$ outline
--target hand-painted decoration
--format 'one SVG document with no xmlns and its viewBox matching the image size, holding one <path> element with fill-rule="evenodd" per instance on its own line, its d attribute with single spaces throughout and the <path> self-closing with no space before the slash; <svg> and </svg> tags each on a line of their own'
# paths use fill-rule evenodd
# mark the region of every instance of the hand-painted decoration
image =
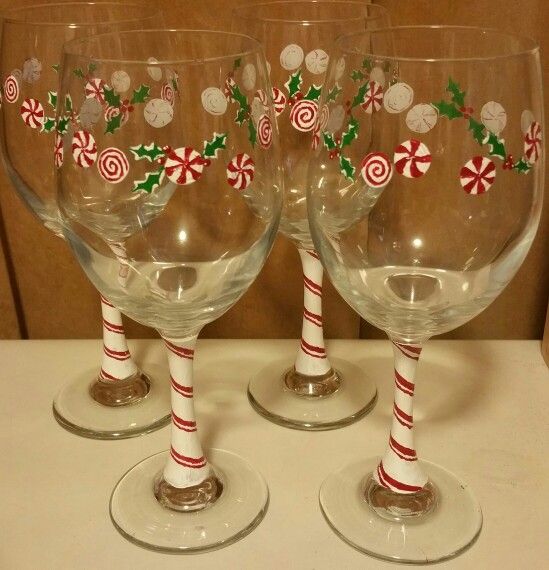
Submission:
<svg viewBox="0 0 549 570">
<path fill-rule="evenodd" d="M 169 124 L 173 120 L 174 112 L 172 105 L 169 102 L 159 98 L 152 98 L 146 105 L 144 109 L 144 118 L 149 125 L 155 128 L 161 128 Z"/>
<path fill-rule="evenodd" d="M 203 108 L 210 114 L 216 116 L 221 116 L 227 111 L 228 103 L 227 98 L 221 89 L 214 87 L 208 87 L 202 92 L 201 99 Z"/>
<path fill-rule="evenodd" d="M 15 76 L 12 74 L 5 79 L 3 87 L 3 92 L 4 98 L 7 103 L 14 103 L 18 100 L 20 93 L 19 83 Z"/>
<path fill-rule="evenodd" d="M 45 114 L 44 109 L 41 103 L 35 99 L 31 98 L 26 98 L 23 103 L 20 109 L 21 117 L 26 125 L 33 129 L 37 129 L 41 128 L 44 122 Z"/>
<path fill-rule="evenodd" d="M 384 107 L 387 112 L 393 114 L 399 113 L 410 107 L 413 101 L 414 95 L 414 91 L 409 84 L 402 82 L 397 82 L 389 87 L 385 93 L 383 100 Z"/>
<path fill-rule="evenodd" d="M 173 107 L 175 103 L 175 91 L 171 83 L 164 83 L 161 89 L 161 99 L 168 102 L 172 107 Z"/>
<path fill-rule="evenodd" d="M 541 151 L 542 137 L 541 127 L 539 123 L 533 121 L 525 134 L 524 143 L 524 154 L 527 160 L 530 164 L 534 164 L 539 159 Z"/>
<path fill-rule="evenodd" d="M 286 97 L 281 89 L 276 87 L 272 87 L 272 96 L 274 107 L 275 113 L 277 117 L 281 115 L 284 111 L 286 107 L 287 101 Z"/>
<path fill-rule="evenodd" d="M 425 144 L 416 139 L 412 139 L 402 143 L 396 147 L 394 154 L 394 163 L 396 171 L 403 176 L 410 178 L 418 178 L 422 176 L 429 170 L 432 159 L 429 149 Z"/>
<path fill-rule="evenodd" d="M 121 94 L 126 92 L 129 90 L 131 83 L 131 79 L 129 75 L 126 71 L 122 70 L 117 70 L 112 73 L 111 78 L 111 84 L 113 88 L 117 93 Z"/>
<path fill-rule="evenodd" d="M 79 121 L 83 129 L 89 129 L 93 126 L 98 123 L 101 118 L 103 114 L 103 108 L 101 104 L 95 99 L 85 99 L 80 109 L 79 116 Z"/>
<path fill-rule="evenodd" d="M 412 107 L 408 112 L 406 118 L 406 123 L 409 129 L 415 133 L 424 134 L 434 128 L 438 120 L 438 112 L 431 104 L 423 104 L 419 103 Z"/>
<path fill-rule="evenodd" d="M 26 60 L 23 65 L 22 74 L 22 80 L 27 83 L 31 84 L 35 83 L 40 80 L 41 75 L 42 71 L 42 64 L 37 58 L 33 57 Z"/>
<path fill-rule="evenodd" d="M 100 153 L 97 160 L 97 167 L 102 178 L 107 182 L 114 184 L 120 183 L 125 179 L 129 172 L 130 165 L 125 153 L 119 149 L 114 147 L 109 147 Z"/>
<path fill-rule="evenodd" d="M 266 149 L 270 148 L 271 144 L 272 144 L 273 134 L 272 126 L 270 118 L 266 115 L 262 115 L 259 120 L 257 128 L 259 144 L 260 144 L 261 148 Z"/>
<path fill-rule="evenodd" d="M 329 62 L 329 56 L 324 50 L 320 49 L 316 49 L 309 52 L 305 58 L 305 63 L 307 70 L 313 74 L 317 75 L 325 73 L 327 69 Z"/>
<path fill-rule="evenodd" d="M 364 96 L 364 100 L 361 106 L 364 111 L 369 114 L 380 110 L 382 106 L 384 97 L 383 92 L 383 87 L 378 83 L 374 81 L 370 81 L 367 88 L 366 92 Z"/>
<path fill-rule="evenodd" d="M 237 190 L 242 191 L 249 187 L 254 178 L 255 170 L 255 165 L 253 159 L 248 155 L 244 153 L 240 153 L 230 161 L 227 167 L 227 180 L 230 185 Z"/>
<path fill-rule="evenodd" d="M 385 187 L 390 181 L 393 175 L 393 168 L 389 157 L 383 153 L 369 153 L 364 158 L 361 165 L 361 174 L 368 187 L 375 189 L 380 189 Z"/>
<path fill-rule="evenodd" d="M 299 68 L 303 62 L 304 58 L 304 51 L 299 45 L 295 44 L 290 44 L 283 49 L 280 55 L 280 63 L 283 68 L 288 71 L 293 71 Z"/>
<path fill-rule="evenodd" d="M 154 81 L 158 82 L 162 80 L 163 73 L 161 68 L 158 64 L 158 60 L 153 57 L 149 57 L 147 63 L 154 64 L 147 68 L 147 72 L 150 78 Z"/>
<path fill-rule="evenodd" d="M 257 72 L 255 67 L 253 63 L 249 63 L 244 66 L 242 73 L 242 81 L 244 88 L 250 91 L 254 90 L 256 83 Z"/>
<path fill-rule="evenodd" d="M 102 104 L 106 103 L 105 102 L 105 98 L 104 91 L 106 87 L 106 83 L 102 79 L 96 78 L 90 78 L 85 86 L 85 92 L 86 98 L 91 98 L 95 99 Z"/>
<path fill-rule="evenodd" d="M 97 146 L 94 137 L 88 131 L 80 130 L 74 133 L 72 141 L 72 153 L 74 161 L 79 167 L 86 168 L 90 167 L 95 163 L 97 156 Z"/>
<path fill-rule="evenodd" d="M 488 158 L 480 156 L 476 156 L 465 164 L 460 171 L 460 182 L 463 188 L 468 194 L 477 195 L 482 194 L 488 191 L 494 182 L 496 175 L 496 168 L 494 163 Z"/>
<path fill-rule="evenodd" d="M 58 133 L 55 134 L 54 153 L 54 164 L 56 168 L 60 168 L 62 166 L 64 158 L 64 144 L 62 136 Z"/>
<path fill-rule="evenodd" d="M 165 164 L 165 171 L 168 178 L 173 182 L 179 185 L 185 185 L 192 184 L 200 178 L 207 163 L 200 153 L 189 147 L 182 147 L 177 149 L 171 150 L 167 153 Z"/>
<path fill-rule="evenodd" d="M 507 113 L 500 103 L 494 101 L 490 101 L 482 107 L 480 115 L 482 124 L 490 131 L 498 136 L 507 124 Z"/>
</svg>

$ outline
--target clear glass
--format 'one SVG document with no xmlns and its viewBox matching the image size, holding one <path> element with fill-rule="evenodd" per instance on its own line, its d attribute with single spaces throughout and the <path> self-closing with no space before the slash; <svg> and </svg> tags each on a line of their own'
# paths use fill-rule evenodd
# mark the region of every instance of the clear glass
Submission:
<svg viewBox="0 0 549 570">
<path fill-rule="evenodd" d="M 268 492 L 262 477 L 242 459 L 220 450 L 204 453 L 197 433 L 192 384 L 194 348 L 200 329 L 227 311 L 243 295 L 261 269 L 272 246 L 277 231 L 282 205 L 282 185 L 277 132 L 272 104 L 266 101 L 259 121 L 265 130 L 260 140 L 257 123 L 250 113 L 250 99 L 243 86 L 245 71 L 253 68 L 257 89 L 270 90 L 265 60 L 259 44 L 249 37 L 221 32 L 151 30 L 100 35 L 66 44 L 57 118 L 64 119 L 67 99 L 76 110 L 86 104 L 86 81 L 77 70 L 85 70 L 99 87 L 109 109 L 97 123 L 87 126 L 72 124 L 63 140 L 64 158 L 58 169 L 58 200 L 65 236 L 83 269 L 100 292 L 134 320 L 157 329 L 166 343 L 171 375 L 172 421 L 170 452 L 144 460 L 121 479 L 111 498 L 111 517 L 122 534 L 138 544 L 163 551 L 190 552 L 221 547 L 245 535 L 261 520 L 266 508 Z M 129 78 L 133 95 L 128 103 L 112 86 L 119 77 Z M 150 53 L 163 55 L 155 64 L 150 62 Z M 165 77 L 167 82 L 151 83 L 151 77 Z M 123 258 L 111 245 L 124 249 Z"/>
<path fill-rule="evenodd" d="M 306 0 L 260 3 L 238 8 L 233 11 L 233 29 L 246 33 L 262 42 L 266 54 L 273 90 L 267 94 L 256 91 L 252 105 L 252 113 L 260 112 L 262 98 L 272 97 L 277 117 L 284 167 L 285 197 L 280 232 L 294 243 L 299 251 L 304 275 L 304 305 L 301 341 L 294 364 L 288 370 L 288 363 L 282 360 L 266 367 L 249 383 L 248 396 L 255 410 L 273 422 L 296 429 L 319 430 L 334 429 L 354 422 L 372 409 L 377 397 L 376 385 L 359 370 L 344 361 L 328 358 L 324 339 L 322 309 L 322 293 L 323 267 L 314 249 L 309 230 L 306 201 L 306 179 L 311 147 L 318 144 L 317 116 L 322 124 L 329 119 L 330 125 L 336 127 L 344 120 L 346 109 L 340 100 L 330 118 L 326 116 L 326 106 L 319 106 L 319 98 L 329 61 L 333 60 L 332 46 L 335 38 L 345 33 L 389 26 L 389 15 L 383 7 L 355 1 Z M 337 73 L 342 76 L 345 71 L 345 60 L 338 58 Z"/>
<path fill-rule="evenodd" d="M 436 561 L 456 555 L 472 543 L 480 531 L 482 520 L 480 508 L 465 484 L 438 466 L 418 460 L 413 437 L 413 410 L 414 378 L 423 343 L 430 337 L 456 328 L 485 309 L 511 280 L 524 259 L 535 236 L 541 212 L 544 168 L 542 143 L 543 105 L 538 47 L 532 41 L 496 31 L 455 27 L 407 27 L 353 34 L 338 39 L 334 57 L 346 60 L 346 73 L 339 78 L 337 66 L 331 64 L 320 101 L 331 113 L 338 101 L 346 101 L 348 112 L 340 129 L 321 128 L 319 146 L 312 157 L 309 175 L 308 206 L 313 240 L 336 289 L 365 320 L 386 331 L 393 343 L 395 362 L 395 399 L 389 445 L 383 458 L 353 464 L 328 477 L 321 490 L 321 504 L 327 520 L 342 537 L 361 550 L 380 557 L 406 562 Z M 334 102 L 329 96 L 337 82 L 342 92 Z M 390 541 L 397 533 L 404 541 Z"/>
<path fill-rule="evenodd" d="M 161 17 L 156 9 L 128 2 L 73 2 L 60 4 L 44 4 L 12 9 L 6 12 L 3 27 L 0 73 L 3 91 L 2 122 L 0 129 L 0 148 L 3 162 L 17 195 L 48 229 L 62 237 L 55 198 L 54 163 L 51 150 L 56 147 L 55 161 L 60 159 L 60 141 L 76 124 L 82 125 L 105 112 L 104 102 L 90 95 L 84 109 L 68 109 L 61 122 L 56 124 L 55 109 L 57 102 L 58 78 L 62 47 L 65 41 L 102 32 L 144 28 L 158 22 Z M 102 360 L 99 373 L 86 371 L 66 384 L 54 398 L 53 415 L 63 427 L 81 436 L 102 439 L 132 437 L 158 429 L 169 422 L 169 395 L 164 382 L 158 382 L 155 377 L 160 372 L 147 366 L 147 373 L 141 371 L 134 361 L 128 348 L 120 313 L 108 300 L 102 298 L 103 334 Z M 118 247 L 117 251 L 122 258 L 124 254 Z"/>
</svg>

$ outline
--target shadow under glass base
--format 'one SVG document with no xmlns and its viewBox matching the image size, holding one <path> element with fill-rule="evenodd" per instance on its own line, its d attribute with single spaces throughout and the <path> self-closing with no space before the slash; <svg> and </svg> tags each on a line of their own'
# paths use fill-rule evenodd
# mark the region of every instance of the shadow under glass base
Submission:
<svg viewBox="0 0 549 570">
<path fill-rule="evenodd" d="M 250 533 L 262 521 L 267 509 L 269 496 L 267 486 L 262 476 L 246 461 L 233 453 L 216 449 L 210 449 L 207 456 L 221 484 L 222 491 L 213 503 L 202 510 L 187 512 L 182 512 L 162 506 L 155 496 L 155 483 L 169 455 L 168 451 L 161 452 L 144 460 L 131 469 L 120 479 L 111 496 L 110 507 L 111 520 L 119 532 L 128 540 L 142 547 L 163 552 L 189 554 L 217 549 L 233 543 Z"/>
<path fill-rule="evenodd" d="M 422 467 L 437 490 L 436 504 L 426 515 L 395 520 L 378 515 L 365 499 L 369 476 L 377 467 L 380 458 L 370 458 L 347 466 L 332 474 L 322 483 L 319 496 L 321 509 L 328 523 L 339 537 L 360 551 L 381 559 L 411 564 L 421 564 L 432 563 L 455 557 L 472 545 L 480 533 L 482 525 L 482 514 L 480 506 L 468 486 L 451 473 L 433 463 L 421 461 Z"/>
<path fill-rule="evenodd" d="M 250 382 L 248 388 L 248 398 L 253 408 L 261 415 L 272 422 L 289 428 L 314 431 L 336 429 L 355 422 L 372 410 L 377 398 L 377 390 L 373 381 L 367 377 L 361 368 L 344 360 L 330 359 L 341 381 L 336 391 L 326 396 L 308 396 L 300 395 L 288 388 L 284 380 L 289 373 L 287 361 L 277 361 L 260 371 Z"/>
<path fill-rule="evenodd" d="M 90 393 L 93 373 L 89 372 L 84 373 L 62 388 L 55 397 L 53 404 L 53 414 L 58 423 L 67 430 L 80 436 L 95 439 L 124 439 L 149 433 L 167 425 L 170 420 L 170 385 L 166 371 L 160 367 L 149 367 L 151 374 L 141 373 L 142 383 L 149 384 L 148 393 L 143 397 L 138 397 L 130 391 L 122 392 L 123 399 L 116 405 L 104 405 L 95 400 Z M 100 398 L 110 399 L 110 394 L 104 391 L 96 396 Z M 120 402 L 131 402 L 125 404 Z"/>
</svg>

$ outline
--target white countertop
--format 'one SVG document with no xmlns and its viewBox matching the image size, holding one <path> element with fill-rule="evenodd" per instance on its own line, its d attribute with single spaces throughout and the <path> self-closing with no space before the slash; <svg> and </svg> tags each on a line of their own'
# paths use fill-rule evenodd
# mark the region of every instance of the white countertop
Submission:
<svg viewBox="0 0 549 570">
<path fill-rule="evenodd" d="M 247 457 L 265 476 L 270 490 L 270 507 L 259 527 L 241 541 L 219 551 L 189 556 L 159 554 L 134 546 L 119 535 L 109 520 L 108 501 L 114 485 L 126 470 L 144 458 L 168 447 L 168 428 L 137 438 L 118 441 L 97 441 L 78 437 L 59 428 L 51 413 L 52 398 L 60 386 L 78 372 L 89 368 L 91 376 L 100 359 L 101 341 L 0 341 L 0 455 L 0 569 L 15 570 L 227 569 L 328 570 L 389 568 L 394 565 L 364 556 L 339 539 L 326 524 L 318 506 L 318 489 L 325 476 L 333 469 L 358 458 L 381 454 L 386 444 L 392 408 L 392 350 L 388 341 L 329 341 L 329 354 L 357 362 L 378 383 L 379 399 L 374 411 L 354 425 L 338 430 L 316 433 L 290 430 L 271 424 L 257 415 L 248 404 L 245 387 L 251 375 L 276 358 L 286 355 L 290 364 L 298 341 L 284 340 L 203 340 L 198 343 L 195 363 L 197 420 L 205 448 L 220 447 Z M 416 440 L 419 457 L 441 464 L 469 483 L 483 507 L 484 525 L 479 540 L 464 554 L 437 567 L 464 569 L 538 569 L 547 564 L 549 549 L 547 514 L 549 507 L 549 372 L 540 354 L 539 341 L 437 341 L 428 342 L 421 358 L 416 387 Z M 161 341 L 134 341 L 129 343 L 138 362 L 158 363 L 168 370 Z"/>
</svg>

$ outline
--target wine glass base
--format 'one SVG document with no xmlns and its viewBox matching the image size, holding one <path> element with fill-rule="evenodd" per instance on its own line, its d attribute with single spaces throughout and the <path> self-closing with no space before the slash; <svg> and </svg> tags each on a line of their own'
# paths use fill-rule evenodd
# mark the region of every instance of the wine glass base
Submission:
<svg viewBox="0 0 549 570">
<path fill-rule="evenodd" d="M 212 505 L 199 511 L 179 512 L 162 506 L 154 496 L 154 479 L 163 468 L 169 455 L 168 451 L 161 452 L 144 460 L 131 469 L 120 479 L 111 496 L 110 507 L 111 520 L 119 532 L 128 540 L 142 547 L 163 552 L 189 554 L 217 549 L 233 543 L 244 537 L 260 523 L 266 512 L 268 504 L 268 489 L 263 477 L 247 462 L 233 453 L 211 448 L 208 453 L 208 459 L 224 487 L 222 493 Z"/>
<path fill-rule="evenodd" d="M 372 410 L 377 399 L 377 390 L 374 382 L 367 377 L 361 368 L 344 360 L 330 359 L 342 381 L 340 387 L 333 393 L 327 396 L 305 396 L 296 394 L 285 385 L 283 370 L 288 367 L 286 361 L 276 361 L 258 373 L 250 382 L 248 388 L 248 397 L 253 409 L 271 422 L 293 429 L 316 431 L 335 429 L 354 423 Z"/>
<path fill-rule="evenodd" d="M 439 492 L 438 503 L 432 512 L 422 517 L 392 521 L 377 515 L 364 498 L 364 486 L 366 478 L 378 466 L 379 458 L 370 458 L 347 466 L 330 475 L 322 484 L 319 497 L 321 509 L 328 523 L 339 537 L 360 551 L 375 557 L 395 562 L 422 564 L 441 561 L 458 555 L 474 543 L 482 528 L 482 513 L 479 504 L 467 485 L 438 465 L 421 460 L 422 467 Z"/>
<path fill-rule="evenodd" d="M 90 394 L 90 386 L 93 380 L 93 373 L 89 371 L 81 375 L 63 387 L 56 396 L 53 403 L 53 414 L 58 423 L 64 428 L 71 432 L 80 436 L 95 439 L 121 439 L 133 437 L 149 433 L 167 425 L 170 420 L 170 386 L 167 376 L 167 371 L 159 367 L 149 367 L 153 375 L 146 374 L 151 385 L 149 391 L 145 397 L 134 403 L 114 407 L 103 405 L 94 400 Z"/>
</svg>

